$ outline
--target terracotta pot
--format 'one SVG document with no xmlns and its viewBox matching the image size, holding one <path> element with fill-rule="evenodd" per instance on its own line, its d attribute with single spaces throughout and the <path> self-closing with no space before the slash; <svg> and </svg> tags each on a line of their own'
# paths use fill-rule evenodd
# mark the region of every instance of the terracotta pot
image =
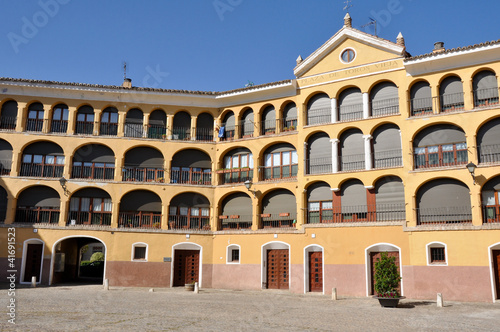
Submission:
<svg viewBox="0 0 500 332">
<path fill-rule="evenodd" d="M 381 307 L 390 307 L 395 308 L 398 306 L 399 302 L 400 299 L 404 299 L 406 297 L 402 296 L 401 296 L 397 298 L 389 298 L 383 297 L 373 296 L 373 298 L 378 299 L 379 303 L 380 303 Z"/>
</svg>

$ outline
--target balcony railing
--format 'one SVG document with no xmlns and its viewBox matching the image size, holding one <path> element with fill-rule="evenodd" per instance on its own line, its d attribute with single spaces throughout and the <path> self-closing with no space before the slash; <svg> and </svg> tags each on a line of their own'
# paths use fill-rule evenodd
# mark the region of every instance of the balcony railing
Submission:
<svg viewBox="0 0 500 332">
<path fill-rule="evenodd" d="M 201 185 L 211 185 L 211 169 L 193 168 L 176 167 L 172 167 L 170 174 L 170 183 L 182 184 Z"/>
<path fill-rule="evenodd" d="M 14 130 L 16 129 L 17 117 L 0 116 L 0 130 L 6 130 L 4 131 Z"/>
<path fill-rule="evenodd" d="M 224 230 L 246 230 L 251 229 L 252 223 L 252 215 L 220 215 L 219 220 L 220 224 L 219 229 Z"/>
<path fill-rule="evenodd" d="M 172 130 L 172 140 L 190 140 L 191 138 L 191 128 L 187 127 L 173 127 Z"/>
<path fill-rule="evenodd" d="M 344 122 L 358 120 L 363 119 L 363 104 L 355 104 L 353 105 L 344 105 L 346 106 L 340 105 L 339 108 L 339 120 L 340 122 Z"/>
<path fill-rule="evenodd" d="M 94 122 L 81 121 L 77 121 L 76 124 L 75 130 L 75 134 L 80 135 L 93 135 L 94 126 Z"/>
<path fill-rule="evenodd" d="M 402 221 L 406 220 L 405 208 L 405 204 L 399 204 L 380 204 L 374 205 L 346 206 L 342 207 L 338 206 L 327 209 L 309 209 L 307 212 L 307 224 L 330 223 L 353 222 L 372 222 L 395 221 Z"/>
<path fill-rule="evenodd" d="M 444 113 L 445 112 L 451 112 L 460 111 L 464 110 L 464 94 L 463 92 L 461 93 L 457 93 L 440 95 L 440 107 L 441 105 L 440 111 Z"/>
<path fill-rule="evenodd" d="M 118 130 L 118 124 L 116 123 L 101 123 L 100 126 L 100 136 L 117 136 Z"/>
<path fill-rule="evenodd" d="M 219 131 L 218 136 L 221 142 L 222 141 L 231 141 L 235 139 L 236 128 L 234 127 L 226 127 L 223 125 Z M 224 131 L 222 134 L 221 132 L 223 126 L 224 127 Z"/>
<path fill-rule="evenodd" d="M 421 116 L 432 115 L 433 113 L 433 100 L 432 96 L 427 98 L 415 98 L 410 100 L 410 102 L 411 116 Z"/>
<path fill-rule="evenodd" d="M 114 180 L 114 164 L 101 163 L 79 162 L 74 162 L 72 168 L 71 178 L 84 179 L 109 180 Z"/>
<path fill-rule="evenodd" d="M 254 123 L 249 121 L 244 121 L 244 120 L 238 122 L 238 126 L 241 138 L 249 138 L 254 136 Z"/>
<path fill-rule="evenodd" d="M 0 160 L 0 176 L 6 176 L 10 175 L 11 169 L 12 160 Z"/>
<path fill-rule="evenodd" d="M 93 225 L 110 226 L 112 218 L 112 212 L 107 212 L 85 211 L 70 211 L 68 214 L 67 225 Z"/>
<path fill-rule="evenodd" d="M 120 212 L 119 215 L 118 226 L 126 228 L 152 228 L 161 229 L 161 224 L 162 216 L 160 212 L 131 211 L 126 212 Z"/>
<path fill-rule="evenodd" d="M 52 120 L 51 123 L 51 133 L 66 133 L 67 131 L 68 125 L 68 121 L 66 120 Z"/>
<path fill-rule="evenodd" d="M 440 208 L 417 208 L 417 225 L 430 225 L 453 224 L 468 224 L 472 223 L 472 215 L 471 208 L 463 207 L 444 207 Z"/>
<path fill-rule="evenodd" d="M 402 166 L 402 150 L 400 149 L 396 149 L 394 150 L 380 151 L 374 154 L 374 168 L 385 168 L 398 167 Z"/>
<path fill-rule="evenodd" d="M 466 143 L 456 143 L 452 144 L 448 144 L 414 148 L 414 161 L 415 169 L 422 169 L 438 167 L 453 166 L 462 165 L 468 163 L 467 148 Z"/>
<path fill-rule="evenodd" d="M 296 213 L 275 213 L 271 214 L 260 214 L 260 223 L 262 228 L 295 228 L 296 218 Z"/>
<path fill-rule="evenodd" d="M 372 101 L 371 104 L 371 116 L 374 117 L 382 116 L 399 114 L 399 98 L 391 98 L 393 99 L 388 99 L 376 101 Z"/>
<path fill-rule="evenodd" d="M 148 125 L 147 136 L 148 138 L 155 139 L 166 139 L 167 137 L 167 129 L 165 126 L 159 125 Z"/>
<path fill-rule="evenodd" d="M 196 141 L 213 142 L 214 140 L 213 132 L 213 128 L 203 128 L 197 127 L 196 130 Z"/>
<path fill-rule="evenodd" d="M 210 223 L 210 216 L 189 216 L 169 215 L 169 229 L 176 230 L 185 230 L 187 229 L 192 230 L 211 230 Z"/>
<path fill-rule="evenodd" d="M 332 159 L 331 157 L 329 158 L 315 158 L 307 159 L 306 162 L 306 170 L 307 174 L 324 174 L 331 173 L 332 171 Z"/>
<path fill-rule="evenodd" d="M 313 125 L 331 123 L 331 112 L 332 112 L 331 108 L 323 108 L 321 109 L 312 109 L 307 111 L 307 117 L 308 121 L 307 125 Z"/>
<path fill-rule="evenodd" d="M 480 163 L 499 163 L 500 161 L 500 144 L 495 144 L 493 145 L 484 145 L 478 146 L 478 150 L 479 160 Z"/>
<path fill-rule="evenodd" d="M 252 180 L 253 176 L 253 169 L 247 168 L 239 168 L 235 169 L 231 169 L 216 171 L 219 175 L 219 183 L 221 184 L 242 183 L 248 180 Z"/>
<path fill-rule="evenodd" d="M 124 136 L 127 137 L 141 138 L 144 137 L 144 127 L 142 123 L 135 123 L 125 122 L 124 131 Z"/>
<path fill-rule="evenodd" d="M 493 106 L 497 106 L 499 103 L 499 92 L 498 88 L 491 88 L 487 89 L 480 89 L 473 91 L 474 97 L 474 107 L 477 108 L 484 108 Z"/>
<path fill-rule="evenodd" d="M 365 168 L 365 154 L 353 154 L 355 155 L 340 156 L 338 157 L 340 165 L 340 170 L 343 171 L 364 170 Z"/>
<path fill-rule="evenodd" d="M 26 131 L 33 132 L 41 132 L 43 127 L 44 120 L 42 119 L 27 119 L 26 127 Z"/>
<path fill-rule="evenodd" d="M 257 169 L 259 169 L 259 181 L 270 181 L 282 179 L 295 179 L 297 175 L 298 169 L 298 164 L 292 164 L 290 165 L 268 166 L 261 166 Z"/>
<path fill-rule="evenodd" d="M 261 135 L 268 135 L 275 134 L 276 130 L 276 120 L 274 119 L 269 120 L 261 121 Z"/>
<path fill-rule="evenodd" d="M 484 206 L 483 204 L 482 208 L 483 214 L 483 222 L 484 224 L 491 223 L 500 223 L 500 205 L 488 205 Z"/>
<path fill-rule="evenodd" d="M 58 224 L 60 212 L 59 207 L 18 207 L 16 211 L 15 222 L 22 223 L 47 223 Z"/>
<path fill-rule="evenodd" d="M 23 163 L 22 162 L 20 170 L 20 176 L 35 177 L 58 178 L 62 177 L 64 168 L 64 165 L 45 164 Z"/>
<path fill-rule="evenodd" d="M 165 180 L 165 173 L 164 169 L 158 168 L 151 168 L 137 167 L 125 166 L 122 170 L 122 181 L 141 182 L 152 182 L 163 183 Z"/>
<path fill-rule="evenodd" d="M 278 120 L 278 124 L 281 131 L 281 132 L 296 131 L 297 129 L 298 122 L 296 118 L 292 119 L 284 119 L 284 118 Z"/>
</svg>

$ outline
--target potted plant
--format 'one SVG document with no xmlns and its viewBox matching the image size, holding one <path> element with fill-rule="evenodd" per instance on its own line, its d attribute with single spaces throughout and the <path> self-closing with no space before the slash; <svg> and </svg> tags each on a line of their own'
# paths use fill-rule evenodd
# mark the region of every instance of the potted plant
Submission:
<svg viewBox="0 0 500 332">
<path fill-rule="evenodd" d="M 406 298 L 399 295 L 399 285 L 401 278 L 398 268 L 395 262 L 396 258 L 388 256 L 387 252 L 383 252 L 380 259 L 375 264 L 375 270 L 374 279 L 375 283 L 374 287 L 376 295 L 373 297 L 379 300 L 380 305 L 383 307 L 397 307 L 399 300 Z"/>
</svg>

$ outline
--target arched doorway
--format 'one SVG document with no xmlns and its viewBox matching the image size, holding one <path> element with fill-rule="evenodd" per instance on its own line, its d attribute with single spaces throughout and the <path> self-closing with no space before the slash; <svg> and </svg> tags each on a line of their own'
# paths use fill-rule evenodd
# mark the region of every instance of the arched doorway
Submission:
<svg viewBox="0 0 500 332">
<path fill-rule="evenodd" d="M 500 302 L 500 243 L 495 244 L 489 247 L 489 254 L 491 259 L 489 260 L 491 265 L 490 267 L 492 284 L 492 288 L 493 302 Z"/>
<path fill-rule="evenodd" d="M 261 267 L 262 275 L 261 274 L 262 282 L 262 289 L 290 289 L 290 248 L 289 244 L 282 242 L 276 241 L 262 245 L 262 263 Z"/>
<path fill-rule="evenodd" d="M 173 260 L 171 278 L 171 283 L 172 287 L 183 286 L 194 282 L 198 282 L 199 286 L 202 287 L 202 248 L 200 245 L 192 243 L 178 243 L 172 247 L 172 254 Z"/>
<path fill-rule="evenodd" d="M 403 277 L 401 260 L 400 248 L 392 244 L 386 243 L 379 243 L 369 247 L 365 250 L 366 254 L 366 259 L 365 257 L 366 265 L 367 294 L 367 296 L 374 295 L 374 264 L 381 256 L 382 252 L 387 252 L 388 256 L 396 258 L 396 264 L 398 267 L 401 277 Z M 399 287 L 399 293 L 404 296 L 403 289 L 403 280 L 402 278 Z"/>
<path fill-rule="evenodd" d="M 96 237 L 86 236 L 69 236 L 61 239 L 54 244 L 52 250 L 52 254 L 50 270 L 49 285 L 67 283 L 102 283 L 106 272 L 106 263 L 107 249 L 105 243 Z M 91 246 L 99 248 L 104 255 L 102 263 L 95 264 L 90 268 L 82 268 L 82 258 L 86 257 L 82 249 Z"/>
</svg>

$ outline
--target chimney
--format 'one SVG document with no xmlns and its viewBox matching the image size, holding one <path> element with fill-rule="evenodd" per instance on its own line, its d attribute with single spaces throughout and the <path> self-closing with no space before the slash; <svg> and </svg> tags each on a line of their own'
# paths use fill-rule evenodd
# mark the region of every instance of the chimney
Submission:
<svg viewBox="0 0 500 332">
<path fill-rule="evenodd" d="M 446 51 L 446 49 L 444 47 L 444 42 L 437 42 L 433 44 L 435 45 L 434 46 L 433 53 L 441 53 Z"/>
<path fill-rule="evenodd" d="M 346 13 L 345 17 L 344 18 L 344 27 L 347 27 L 352 28 L 352 20 L 349 14 L 350 13 Z"/>
<path fill-rule="evenodd" d="M 132 82 L 131 84 L 132 80 L 129 78 L 125 78 L 123 82 L 122 87 L 127 88 L 132 88 Z"/>
</svg>

